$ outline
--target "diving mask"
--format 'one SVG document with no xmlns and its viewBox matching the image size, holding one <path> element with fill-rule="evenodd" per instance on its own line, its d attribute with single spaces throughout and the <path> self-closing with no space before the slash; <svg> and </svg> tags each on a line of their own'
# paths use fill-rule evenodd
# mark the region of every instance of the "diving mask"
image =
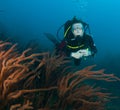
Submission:
<svg viewBox="0 0 120 110">
<path fill-rule="evenodd" d="M 77 36 L 81 36 L 82 37 L 84 33 L 84 28 L 82 24 L 80 23 L 76 23 L 72 25 L 72 32 L 75 37 Z"/>
</svg>

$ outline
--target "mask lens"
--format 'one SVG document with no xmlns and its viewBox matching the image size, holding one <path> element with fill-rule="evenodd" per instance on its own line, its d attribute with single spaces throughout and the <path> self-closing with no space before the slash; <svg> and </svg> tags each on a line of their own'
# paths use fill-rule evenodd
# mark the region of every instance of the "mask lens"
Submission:
<svg viewBox="0 0 120 110">
<path fill-rule="evenodd" d="M 79 36 L 77 35 L 83 36 L 84 31 L 83 26 L 81 23 L 76 23 L 72 25 L 72 31 L 74 35 L 75 36 Z"/>
</svg>

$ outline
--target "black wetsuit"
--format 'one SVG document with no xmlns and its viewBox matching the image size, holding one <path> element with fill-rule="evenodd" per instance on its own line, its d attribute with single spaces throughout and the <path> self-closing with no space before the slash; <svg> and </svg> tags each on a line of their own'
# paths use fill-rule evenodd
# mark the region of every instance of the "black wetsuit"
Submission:
<svg viewBox="0 0 120 110">
<path fill-rule="evenodd" d="M 59 50 L 56 50 L 60 53 L 58 54 L 63 54 L 69 57 L 71 53 L 72 52 L 76 52 L 81 49 L 87 49 L 88 48 L 91 52 L 91 56 L 95 56 L 94 55 L 97 51 L 97 49 L 91 36 L 86 34 L 85 33 L 83 37 L 81 37 L 79 36 L 75 38 L 75 37 L 64 38 L 63 40 L 57 48 Z M 80 60 L 82 59 L 74 59 L 75 63 L 75 65 L 79 65 L 80 64 Z"/>
</svg>

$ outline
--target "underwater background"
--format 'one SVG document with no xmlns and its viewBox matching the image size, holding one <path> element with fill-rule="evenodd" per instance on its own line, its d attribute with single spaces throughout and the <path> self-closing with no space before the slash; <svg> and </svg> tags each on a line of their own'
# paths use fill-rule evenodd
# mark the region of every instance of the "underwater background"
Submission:
<svg viewBox="0 0 120 110">
<path fill-rule="evenodd" d="M 120 25 L 120 0 L 0 0 L 0 39 L 2 40 L 7 38 L 11 40 L 16 43 L 16 42 L 21 46 L 19 47 L 25 49 L 28 44 L 29 43 L 33 41 L 40 45 L 40 48 L 44 51 L 51 51 L 54 49 L 54 45 L 46 38 L 44 34 L 45 32 L 53 34 L 55 37 L 59 27 L 63 24 L 68 20 L 72 19 L 75 15 L 78 18 L 82 19 L 84 21 L 89 24 L 91 32 L 92 35 L 95 43 L 98 50 L 98 52 L 94 58 L 83 62 L 82 66 L 76 68 L 81 68 L 94 64 L 96 64 L 98 69 L 103 68 L 105 69 L 107 73 L 113 73 L 117 76 L 120 77 L 120 29 L 119 31 Z M 120 110 L 120 99 L 113 103 L 117 108 L 113 110 Z M 117 93 L 117 96 L 120 88 L 120 87 L 120 86 L 117 82 L 115 87 L 115 86 L 113 91 Z M 60 39 L 64 38 L 63 37 L 63 30 L 61 30 L 60 33 Z"/>
<path fill-rule="evenodd" d="M 118 0 L 86 0 L 0 0 L 0 33 L 8 37 L 13 38 L 18 41 L 24 45 L 31 40 L 36 39 L 40 42 L 43 42 L 47 44 L 47 50 L 53 49 L 53 45 L 48 39 L 47 40 L 43 34 L 45 32 L 51 33 L 55 35 L 56 35 L 58 28 L 64 23 L 68 20 L 73 18 L 75 16 L 81 19 L 89 24 L 93 38 L 98 49 L 98 52 L 95 58 L 95 63 L 96 63 L 101 66 L 106 68 L 111 72 L 113 72 L 119 75 L 120 69 L 119 70 L 120 51 L 119 47 L 120 33 L 119 29 L 120 23 L 120 12 L 119 14 L 120 6 L 120 1 Z M 63 37 L 61 31 L 61 38 Z"/>
</svg>

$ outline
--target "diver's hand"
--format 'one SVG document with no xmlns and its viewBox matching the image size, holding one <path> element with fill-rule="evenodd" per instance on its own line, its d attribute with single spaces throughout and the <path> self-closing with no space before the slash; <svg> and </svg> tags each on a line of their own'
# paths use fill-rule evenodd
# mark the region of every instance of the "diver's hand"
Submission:
<svg viewBox="0 0 120 110">
<path fill-rule="evenodd" d="M 79 59 L 83 57 L 83 54 L 81 52 L 77 51 L 78 52 L 71 52 L 71 57 L 76 58 L 74 59 Z"/>
<path fill-rule="evenodd" d="M 76 52 L 71 52 L 71 57 L 76 58 L 74 59 L 79 59 L 85 56 L 86 57 L 91 55 L 91 51 L 90 51 L 87 49 L 81 49 Z"/>
<path fill-rule="evenodd" d="M 78 51 L 83 55 L 81 56 L 90 56 L 91 55 L 91 51 L 90 51 L 87 49 L 82 49 Z"/>
</svg>

